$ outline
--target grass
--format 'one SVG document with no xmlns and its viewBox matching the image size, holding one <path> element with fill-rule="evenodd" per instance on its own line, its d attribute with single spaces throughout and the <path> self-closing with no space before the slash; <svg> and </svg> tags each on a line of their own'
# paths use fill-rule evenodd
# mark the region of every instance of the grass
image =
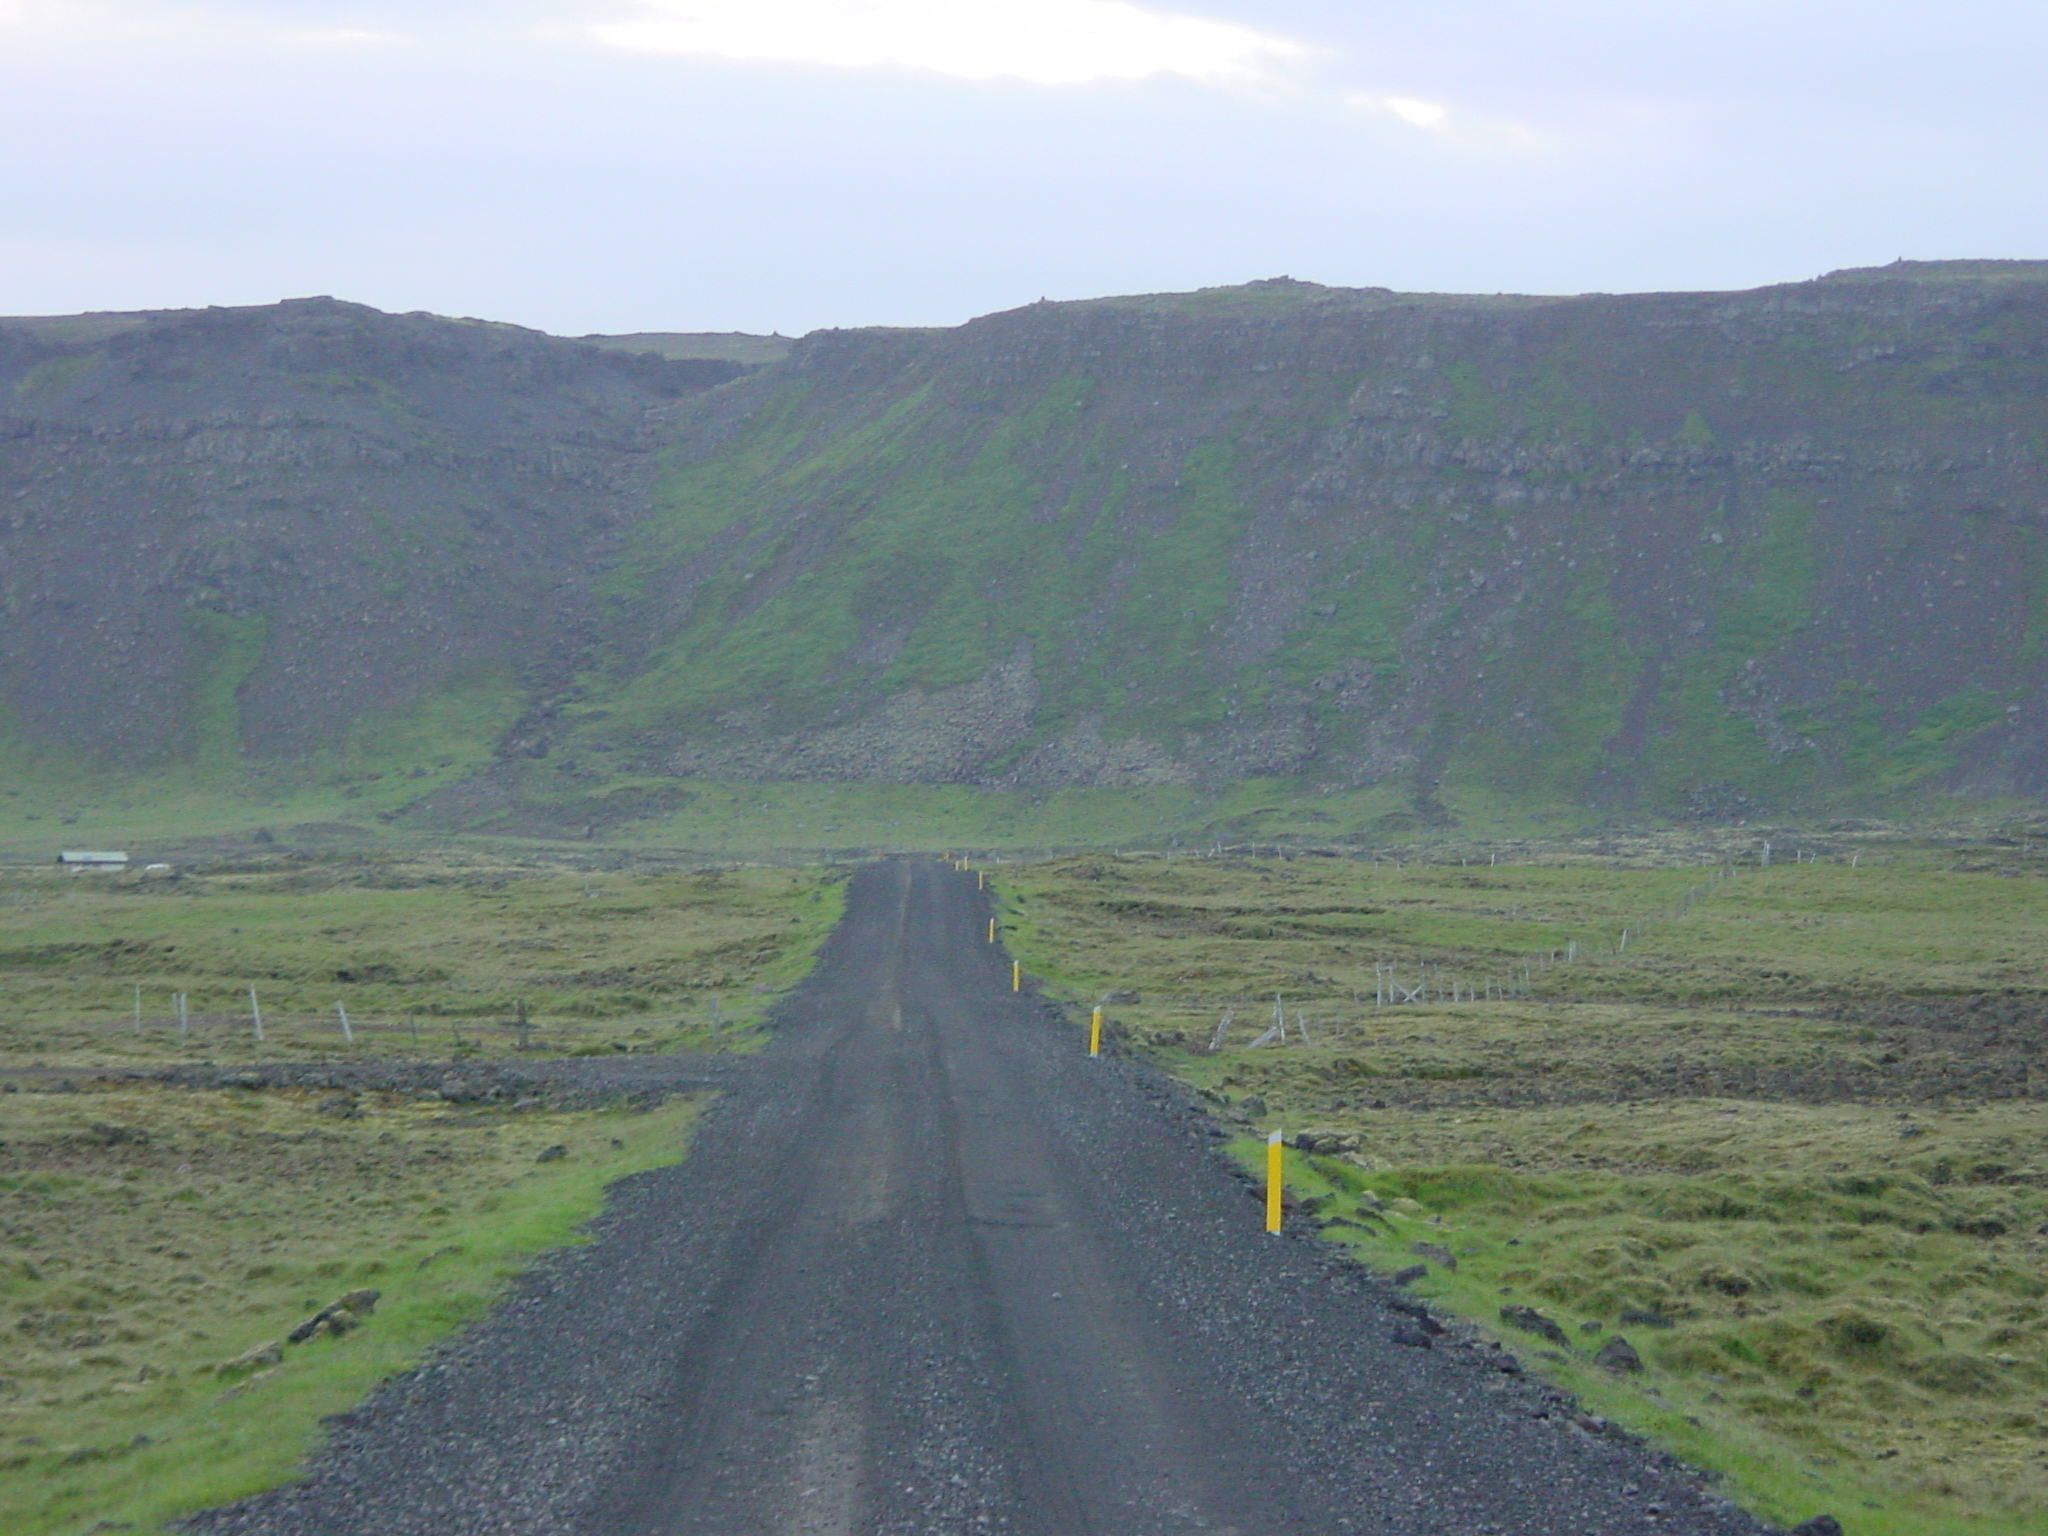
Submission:
<svg viewBox="0 0 2048 1536">
<path fill-rule="evenodd" d="M 444 1106 L 366 1095 L 346 1120 L 321 1111 L 317 1095 L 293 1091 L 210 1093 L 134 1085 L 6 1097 L 0 1166 L 0 1216 L 8 1231 L 8 1259 L 0 1269 L 0 1321 L 15 1342 L 0 1389 L 0 1526 L 26 1536 L 91 1529 L 159 1530 L 174 1519 L 287 1480 L 320 1435 L 320 1425 L 485 1309 L 510 1278 L 541 1251 L 571 1241 L 617 1177 L 680 1159 L 695 1106 L 676 1102 L 650 1113 L 449 1112 Z M 284 1335 L 338 1295 L 366 1286 L 381 1292 L 374 1312 L 353 1331 L 288 1345 Z M 540 1151 L 558 1144 L 568 1155 L 537 1163 Z"/>
<path fill-rule="evenodd" d="M 1000 876 L 1009 941 L 1030 972 L 1079 1001 L 1118 991 L 1111 1031 L 1178 1074 L 1246 1133 L 1237 1148 L 1252 1163 L 1267 1129 L 1287 1130 L 1297 1216 L 1386 1271 L 1422 1263 L 1418 1292 L 1490 1329 L 1601 1412 L 1726 1476 L 1731 1495 L 1784 1523 L 1830 1511 L 1853 1536 L 2019 1536 L 2048 1502 L 2048 1110 L 2041 1015 L 2048 988 L 2048 895 L 2041 860 L 2024 837 L 1967 844 L 1866 830 L 1778 840 L 1772 867 L 1750 862 L 1705 888 L 1732 849 L 1725 834 L 1567 840 L 1488 854 L 1440 847 L 1435 862 L 1292 859 L 1081 857 L 1008 868 Z M 1459 1000 L 1376 1008 L 1376 965 L 1458 989 Z M 1508 1304 L 1535 1307 L 1565 1330 L 1564 1346 L 1513 1330 L 1500 1315 Z M 1642 1359 L 1640 1374 L 1602 1368 L 1594 1355 L 1619 1333 Z M 1575 944 L 1579 959 L 1545 966 L 1491 1000 L 1485 985 Z M 1250 1044 L 1271 1021 L 1278 992 L 1290 1023 L 1286 1046 Z M 1235 1010 L 1221 1050 L 1208 1050 L 1226 1008 Z"/>
<path fill-rule="evenodd" d="M 261 854 L 169 876 L 70 874 L 46 866 L 0 871 L 0 1068 L 130 1065 L 202 1056 L 219 1061 L 500 1054 L 515 1051 L 703 1048 L 756 1022 L 774 996 L 801 975 L 839 910 L 839 886 L 813 870 L 662 872 L 579 871 L 486 855 L 313 857 Z M 255 988 L 267 1037 L 257 1042 L 247 996 Z M 187 997 L 188 1031 L 179 1033 L 174 997 Z M 336 1004 L 347 1011 L 355 1041 L 344 1040 Z"/>
</svg>

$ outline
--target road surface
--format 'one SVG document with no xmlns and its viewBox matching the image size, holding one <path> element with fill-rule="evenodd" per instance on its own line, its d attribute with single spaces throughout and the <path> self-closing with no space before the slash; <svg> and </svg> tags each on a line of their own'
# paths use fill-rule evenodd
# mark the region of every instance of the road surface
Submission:
<svg viewBox="0 0 2048 1536">
<path fill-rule="evenodd" d="M 773 1045 L 734 1064 L 686 1162 L 620 1184 L 590 1244 L 545 1260 L 480 1327 L 341 1421 L 304 1481 L 200 1518 L 197 1529 L 237 1536 L 859 1536 L 1002 1533 L 1024 1536 L 1397 1536 L 1589 1536 L 1641 1532 L 1754 1536 L 1765 1529 L 1658 1454 L 1577 1423 L 1568 1403 L 1455 1331 L 1423 1349 L 1396 1292 L 1302 1234 L 1266 1236 L 1253 1190 L 1219 1157 L 1208 1119 L 1141 1063 L 1085 1057 L 1079 1030 L 1032 994 L 1010 993 L 1008 956 L 985 942 L 986 907 L 973 878 L 939 864 L 894 861 L 861 871 L 815 972 L 781 1009 Z M 660 1060 L 603 1068 L 659 1078 Z"/>
</svg>

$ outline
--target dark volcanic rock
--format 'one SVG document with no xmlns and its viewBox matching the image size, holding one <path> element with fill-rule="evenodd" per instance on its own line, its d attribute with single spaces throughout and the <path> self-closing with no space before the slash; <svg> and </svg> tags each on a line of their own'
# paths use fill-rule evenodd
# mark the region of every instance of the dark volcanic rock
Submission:
<svg viewBox="0 0 2048 1536">
<path fill-rule="evenodd" d="M 1637 1352 L 1623 1336 L 1617 1335 L 1604 1342 L 1594 1357 L 1595 1363 L 1613 1372 L 1630 1374 L 1639 1373 L 1644 1369 L 1643 1362 Z"/>
<path fill-rule="evenodd" d="M 1516 1329 L 1536 1335 L 1561 1346 L 1570 1347 L 1569 1337 L 1560 1325 L 1537 1310 L 1526 1305 L 1512 1304 L 1500 1308 L 1500 1316 L 1503 1322 Z"/>
</svg>

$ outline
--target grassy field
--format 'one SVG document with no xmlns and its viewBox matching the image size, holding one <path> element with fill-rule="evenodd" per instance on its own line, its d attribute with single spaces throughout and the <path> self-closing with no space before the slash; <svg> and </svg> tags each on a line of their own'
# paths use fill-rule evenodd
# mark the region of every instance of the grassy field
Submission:
<svg viewBox="0 0 2048 1536">
<path fill-rule="evenodd" d="M 648 1113 L 463 1111 L 372 1094 L 345 1121 L 322 1111 L 317 1093 L 212 1093 L 133 1085 L 73 1093 L 10 1095 L 0 1112 L 8 1145 L 0 1153 L 0 1210 L 8 1257 L 0 1269 L 0 1321 L 12 1342 L 0 1393 L 0 1528 L 26 1536 L 106 1529 L 156 1530 L 166 1521 L 286 1480 L 320 1433 L 320 1419 L 343 1410 L 471 1318 L 537 1253 L 571 1240 L 613 1179 L 681 1157 L 695 1106 L 678 1102 Z M 344 1295 L 377 1290 L 376 1306 L 350 1331 L 288 1344 L 289 1331 Z"/>
<path fill-rule="evenodd" d="M 285 1480 L 320 1437 L 320 1424 L 478 1314 L 535 1255 L 571 1240 L 616 1177 L 681 1158 L 697 1104 L 567 1111 L 545 1101 L 450 1103 L 442 1095 L 275 1085 L 187 1088 L 139 1075 L 192 1062 L 332 1067 L 440 1059 L 511 1065 L 535 1055 L 750 1048 L 771 1001 L 804 971 L 840 909 L 838 882 L 814 870 L 595 872 L 480 853 L 397 856 L 264 854 L 161 876 L 62 875 L 43 866 L 0 872 L 0 1327 L 13 1342 L 0 1371 L 0 1529 L 36 1536 L 104 1529 L 142 1530 Z M 355 1325 L 290 1344 L 290 1331 L 337 1301 L 379 1292 Z M 265 1018 L 259 1042 L 246 994 L 254 986 Z"/>
<path fill-rule="evenodd" d="M 1001 871 L 1009 941 L 1031 972 L 1080 1002 L 1109 994 L 1114 1033 L 1183 1076 L 1246 1132 L 1238 1150 L 1252 1159 L 1267 1129 L 1287 1131 L 1297 1215 L 1383 1270 L 1422 1265 L 1415 1291 L 1490 1328 L 1609 1416 L 1727 1474 L 1731 1494 L 1786 1523 L 1828 1511 L 1854 1536 L 2020 1536 L 2048 1505 L 2048 887 L 2048 864 L 2026 838 L 1964 846 L 1897 838 L 1782 840 L 1766 869 L 1750 836 L 1708 837 L 1452 851 L 1446 861 L 1085 857 Z M 1532 1307 L 1559 1336 L 1518 1331 L 1502 1308 Z M 1380 1007 L 1389 971 L 1421 1000 Z M 1277 1005 L 1288 1019 L 1285 1044 L 1269 1038 Z"/>
<path fill-rule="evenodd" d="M 253 856 L 170 876 L 67 874 L 45 865 L 0 870 L 0 1068 L 135 1064 L 197 1058 L 227 1061 L 418 1057 L 628 1049 L 701 1049 L 757 1022 L 770 999 L 799 976 L 839 911 L 838 887 L 811 870 L 664 872 L 581 871 L 491 855 Z M 264 1040 L 257 1041 L 250 989 L 264 1017 Z"/>
</svg>

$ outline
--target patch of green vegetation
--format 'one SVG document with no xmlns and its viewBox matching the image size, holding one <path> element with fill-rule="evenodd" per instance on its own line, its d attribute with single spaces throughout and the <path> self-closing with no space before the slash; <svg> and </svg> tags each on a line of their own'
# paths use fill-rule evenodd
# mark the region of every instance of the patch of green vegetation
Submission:
<svg viewBox="0 0 2048 1536">
<path fill-rule="evenodd" d="M 1456 780 L 1536 801 L 1573 798 L 1592 784 L 1610 742 L 1620 730 L 1625 706 L 1638 681 L 1641 664 L 1618 627 L 1611 594 L 1613 572 L 1606 560 L 1584 558 L 1575 576 L 1531 621 L 1527 640 L 1492 668 L 1486 693 L 1462 707 L 1448 705 L 1439 725 L 1443 756 Z"/>
<path fill-rule="evenodd" d="M 2034 528 L 2014 527 L 2010 536 L 2016 546 L 2017 562 L 2026 593 L 2026 619 L 2017 659 L 2036 663 L 2048 654 L 2048 535 Z M 2038 445 L 2035 450 L 2037 457 L 2048 457 Z"/>
<path fill-rule="evenodd" d="M 2048 1004 L 2048 851 L 2009 831 L 1975 843 L 1872 827 L 1855 836 L 1778 832 L 1768 867 L 1758 832 L 1596 834 L 1565 842 L 1413 849 L 1400 861 L 1087 856 L 996 870 L 1008 945 L 1051 992 L 1089 1001 L 1117 988 L 1137 998 L 1111 1009 L 1111 1039 L 1152 1056 L 1243 1129 L 1248 1160 L 1270 1127 L 1308 1141 L 1289 1161 L 1296 1214 L 1382 1270 L 1425 1264 L 1419 1293 L 1478 1324 L 1607 1416 L 1722 1474 L 1745 1503 L 1787 1524 L 1827 1510 L 1860 1536 L 2020 1536 L 2048 1494 L 2048 1113 L 2032 1085 L 2048 1066 L 2038 1022 Z M 1501 1307 L 1533 1305 L 1566 1331 L 1563 1346 L 1513 1329 Z M 1596 1359 L 1618 1333 L 1643 1365 L 1634 1372 Z M 1419 1001 L 1379 1007 L 1388 974 Z M 1286 1042 L 1252 1045 L 1284 1009 Z"/>
<path fill-rule="evenodd" d="M 130 1084 L 75 1093 L 10 1095 L 0 1156 L 0 1211 L 11 1237 L 0 1275 L 0 1315 L 14 1348 L 0 1396 L 0 1525 L 23 1536 L 56 1536 L 88 1527 L 163 1531 L 181 1517 L 253 1494 L 290 1478 L 322 1435 L 322 1424 L 484 1311 L 509 1280 L 541 1252 L 573 1242 L 616 1178 L 680 1160 L 697 1106 L 679 1102 L 648 1113 L 463 1111 L 371 1093 L 353 1099 L 340 1117 L 315 1094 L 292 1090 L 199 1092 Z M 380 1293 L 355 1328 L 292 1345 L 285 1336 L 320 1308 L 359 1289 Z"/>
<path fill-rule="evenodd" d="M 29 368 L 14 387 L 15 398 L 26 405 L 65 393 L 86 377 L 105 358 L 103 353 L 90 352 L 48 359 Z"/>
<path fill-rule="evenodd" d="M 193 670 L 188 718 L 192 742 L 191 766 L 203 777 L 216 779 L 237 772 L 242 760 L 242 741 L 239 690 L 263 661 L 269 638 L 268 618 L 260 614 L 233 614 L 204 607 L 189 608 L 185 623 L 199 654 Z"/>
<path fill-rule="evenodd" d="M 1744 682 L 1754 665 L 1791 640 L 1811 620 L 1819 566 L 1812 535 L 1812 509 L 1803 501 L 1781 496 L 1771 503 L 1761 531 L 1749 544 L 1735 547 L 1722 568 L 1724 583 L 1708 644 L 1698 655 L 1670 668 L 1657 708 L 1648 751 L 1658 793 L 1666 806 L 1682 807 L 1689 787 L 1705 782 L 1732 785 L 1770 803 L 1798 803 L 1816 772 L 1813 748 L 1780 721 L 1775 703 L 1765 696 L 1747 697 Z"/>
<path fill-rule="evenodd" d="M 1893 752 L 1890 763 L 1876 781 L 1886 789 L 1903 788 L 1936 773 L 1954 767 L 1958 759 L 1954 746 L 2003 720 L 2003 700 L 1985 688 L 1972 687 L 1959 690 L 1929 707 Z"/>
</svg>

